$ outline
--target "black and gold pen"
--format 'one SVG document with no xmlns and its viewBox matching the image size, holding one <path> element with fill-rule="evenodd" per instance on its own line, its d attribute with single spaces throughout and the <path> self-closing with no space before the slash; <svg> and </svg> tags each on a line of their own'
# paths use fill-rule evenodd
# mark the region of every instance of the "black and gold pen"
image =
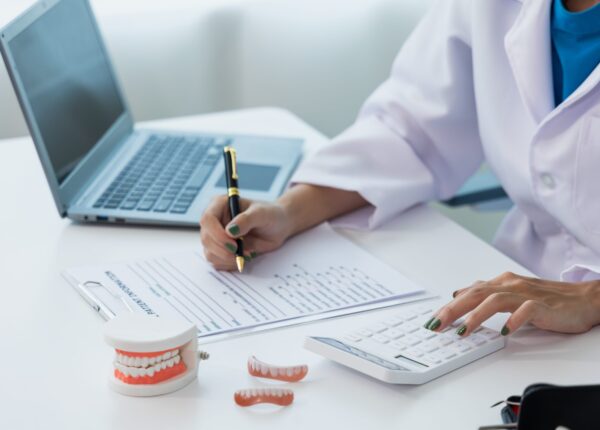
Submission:
<svg viewBox="0 0 600 430">
<path fill-rule="evenodd" d="M 233 219 L 241 212 L 239 200 L 240 198 L 238 184 L 238 177 L 236 156 L 236 152 L 234 148 L 227 146 L 224 149 L 225 172 L 228 195 L 228 200 L 231 219 Z M 236 262 L 239 272 L 243 271 L 245 259 L 244 261 L 243 238 L 237 238 Z"/>
</svg>

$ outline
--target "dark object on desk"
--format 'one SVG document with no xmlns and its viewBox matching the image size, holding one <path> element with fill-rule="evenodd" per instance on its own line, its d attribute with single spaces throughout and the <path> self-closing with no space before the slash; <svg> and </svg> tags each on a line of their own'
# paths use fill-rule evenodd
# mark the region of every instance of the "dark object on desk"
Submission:
<svg viewBox="0 0 600 430">
<path fill-rule="evenodd" d="M 234 148 L 226 146 L 223 153 L 224 155 L 226 182 L 227 183 L 228 199 L 230 214 L 232 219 L 238 215 L 241 211 L 239 201 L 238 175 L 237 168 L 236 152 Z M 244 267 L 244 251 L 242 237 L 235 240 L 237 244 L 236 257 L 236 262 L 238 270 L 241 273 Z"/>
<path fill-rule="evenodd" d="M 465 205 L 477 205 L 488 202 L 498 200 L 507 200 L 508 196 L 495 175 L 488 169 L 483 169 L 472 176 L 453 197 L 442 202 L 445 204 L 453 207 Z"/>
<path fill-rule="evenodd" d="M 480 427 L 480 430 L 506 429 L 529 430 L 553 430 L 557 429 L 580 430 L 595 430 L 600 429 L 600 415 L 597 408 L 600 403 L 600 385 L 574 386 L 560 386 L 545 384 L 535 384 L 527 387 L 522 396 L 512 396 L 506 401 L 507 405 L 503 408 L 501 414 L 504 425 Z"/>
</svg>

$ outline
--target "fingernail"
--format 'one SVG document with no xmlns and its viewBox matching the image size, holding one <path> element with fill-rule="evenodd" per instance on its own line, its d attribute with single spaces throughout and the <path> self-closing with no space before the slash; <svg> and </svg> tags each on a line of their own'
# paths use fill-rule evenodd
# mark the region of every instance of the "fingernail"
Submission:
<svg viewBox="0 0 600 430">
<path fill-rule="evenodd" d="M 250 257 L 246 255 L 245 254 L 244 259 L 246 262 L 247 262 L 251 261 L 251 257 Z"/>
<path fill-rule="evenodd" d="M 434 331 L 441 326 L 441 320 L 436 318 L 435 318 L 433 322 L 432 322 L 428 328 L 429 330 Z"/>
<path fill-rule="evenodd" d="M 239 226 L 235 225 L 237 224 L 232 224 L 228 229 L 230 233 L 230 234 L 234 235 L 234 236 L 239 234 L 240 232 Z"/>
<path fill-rule="evenodd" d="M 431 318 L 425 323 L 423 327 L 427 329 L 431 323 L 432 323 L 435 318 L 436 317 L 433 317 Z"/>
<path fill-rule="evenodd" d="M 252 259 L 256 258 L 258 255 L 258 253 L 254 251 L 251 251 L 250 255 Z"/>
<path fill-rule="evenodd" d="M 458 290 L 457 290 L 453 292 L 452 295 L 453 298 L 456 298 L 457 293 L 458 295 Z"/>
<path fill-rule="evenodd" d="M 501 335 L 503 336 L 507 336 L 510 332 L 510 330 L 505 324 L 501 330 Z"/>
<path fill-rule="evenodd" d="M 467 329 L 467 327 L 466 325 L 462 325 L 456 332 L 457 335 L 462 336 L 466 333 Z"/>
<path fill-rule="evenodd" d="M 237 248 L 233 244 L 229 243 L 226 243 L 225 246 L 231 253 L 235 253 Z"/>
</svg>

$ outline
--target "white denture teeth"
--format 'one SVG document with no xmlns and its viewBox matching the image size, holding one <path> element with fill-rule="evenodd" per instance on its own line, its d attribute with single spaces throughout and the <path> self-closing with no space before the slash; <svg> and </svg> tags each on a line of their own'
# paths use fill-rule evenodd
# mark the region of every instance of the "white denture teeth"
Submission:
<svg viewBox="0 0 600 430">
<path fill-rule="evenodd" d="M 304 365 L 288 366 L 277 366 L 268 364 L 259 360 L 256 357 L 252 356 L 248 360 L 248 371 L 253 376 L 268 378 L 289 382 L 297 382 L 303 379 L 308 372 L 308 366 Z"/>
</svg>

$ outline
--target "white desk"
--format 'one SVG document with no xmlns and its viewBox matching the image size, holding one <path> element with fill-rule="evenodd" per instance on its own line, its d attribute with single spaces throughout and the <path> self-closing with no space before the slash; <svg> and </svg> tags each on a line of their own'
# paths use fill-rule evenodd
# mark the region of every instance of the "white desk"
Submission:
<svg viewBox="0 0 600 430">
<path fill-rule="evenodd" d="M 156 228 L 76 225 L 58 217 L 30 139 L 0 141 L 0 284 L 3 292 L 0 301 L 0 428 L 5 429 L 288 429 L 473 429 L 479 424 L 499 423 L 499 411 L 489 409 L 490 404 L 535 382 L 588 383 L 599 381 L 600 333 L 597 329 L 582 336 L 567 336 L 524 330 L 512 336 L 506 349 L 420 387 L 389 386 L 305 352 L 301 346 L 305 334 L 319 334 L 319 328 L 336 326 L 343 330 L 349 320 L 339 319 L 223 341 L 205 346 L 213 357 L 200 365 L 198 381 L 175 394 L 154 398 L 128 398 L 109 391 L 106 382 L 113 352 L 102 341 L 102 321 L 60 276 L 60 270 L 74 265 L 107 262 L 201 245 L 197 231 Z M 489 278 L 505 270 L 519 270 L 518 266 L 460 227 L 428 208 L 417 208 L 376 232 L 345 232 L 352 239 L 415 280 L 444 295 L 475 280 Z M 306 362 L 311 366 L 308 379 L 294 387 L 297 399 L 292 407 L 275 411 L 238 408 L 231 399 L 235 389 L 261 385 L 246 374 L 245 363 L 249 353 L 273 362 L 289 363 Z M 245 132 L 304 136 L 312 146 L 322 139 L 321 135 L 291 115 L 276 109 L 259 109 L 249 111 L 184 118 L 154 123 L 158 126 L 203 130 Z M 364 314 L 354 319 L 368 320 L 374 315 Z"/>
</svg>

